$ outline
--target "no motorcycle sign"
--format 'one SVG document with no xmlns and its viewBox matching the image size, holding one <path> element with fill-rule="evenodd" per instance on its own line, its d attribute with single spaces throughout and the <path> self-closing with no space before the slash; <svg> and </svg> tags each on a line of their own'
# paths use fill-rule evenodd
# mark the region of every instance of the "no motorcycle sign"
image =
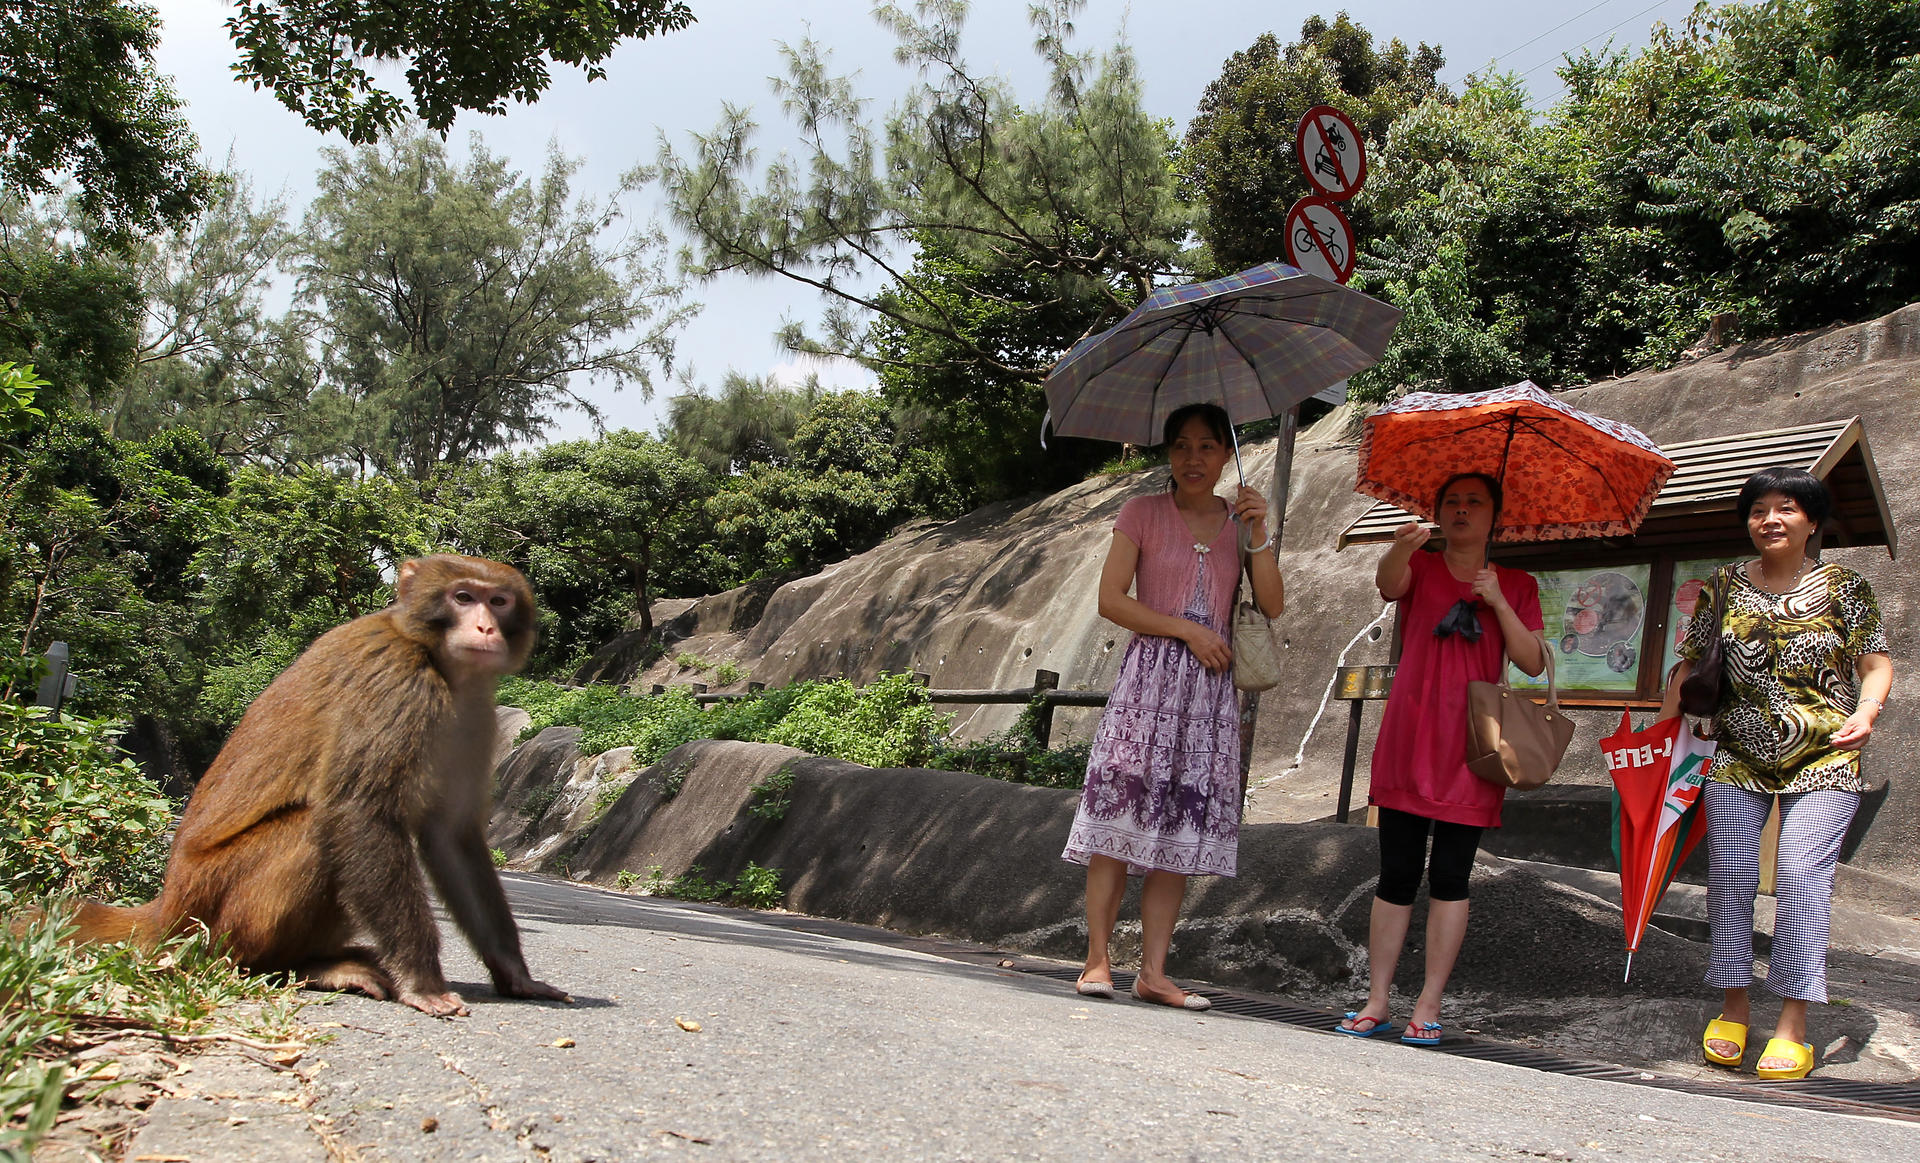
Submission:
<svg viewBox="0 0 1920 1163">
<path fill-rule="evenodd" d="M 1367 164 L 1362 137 L 1354 123 L 1343 113 L 1331 106 L 1319 105 L 1310 109 L 1303 116 L 1296 133 L 1296 153 L 1306 178 L 1319 194 L 1334 200 L 1347 200 L 1359 191 L 1367 177 Z"/>
</svg>

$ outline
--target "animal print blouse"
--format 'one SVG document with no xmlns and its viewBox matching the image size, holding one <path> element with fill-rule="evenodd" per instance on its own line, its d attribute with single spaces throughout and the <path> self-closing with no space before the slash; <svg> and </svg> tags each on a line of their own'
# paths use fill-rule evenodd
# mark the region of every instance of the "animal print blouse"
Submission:
<svg viewBox="0 0 1920 1163">
<path fill-rule="evenodd" d="M 1708 778 L 1764 793 L 1793 794 L 1822 789 L 1864 791 L 1858 750 L 1835 750 L 1828 739 L 1856 708 L 1859 689 L 1854 663 L 1862 655 L 1890 651 L 1877 604 L 1868 583 L 1857 572 L 1836 564 L 1817 564 L 1790 593 L 1774 596 L 1752 585 L 1743 563 L 1718 571 L 1702 590 L 1679 655 L 1697 661 L 1711 639 L 1717 589 L 1731 580 L 1726 609 L 1722 707 L 1715 720 L 1714 738 L 1720 744 Z"/>
</svg>

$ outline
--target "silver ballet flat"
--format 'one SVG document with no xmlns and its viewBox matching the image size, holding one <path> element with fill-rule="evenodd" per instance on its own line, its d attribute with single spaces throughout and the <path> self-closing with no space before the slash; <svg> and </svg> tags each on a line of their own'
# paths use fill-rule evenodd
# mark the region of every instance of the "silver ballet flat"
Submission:
<svg viewBox="0 0 1920 1163">
<path fill-rule="evenodd" d="M 1173 1008 L 1182 1008 L 1189 1011 L 1205 1011 L 1212 1007 L 1209 999 L 1196 993 L 1187 992 L 1179 1005 Z M 1134 999 L 1151 1004 L 1172 1004 L 1159 1002 L 1140 993 L 1137 975 L 1130 993 Z"/>
<path fill-rule="evenodd" d="M 1111 1000 L 1116 996 L 1114 988 L 1111 982 L 1097 981 L 1078 981 L 1075 986 L 1078 996 Z"/>
</svg>

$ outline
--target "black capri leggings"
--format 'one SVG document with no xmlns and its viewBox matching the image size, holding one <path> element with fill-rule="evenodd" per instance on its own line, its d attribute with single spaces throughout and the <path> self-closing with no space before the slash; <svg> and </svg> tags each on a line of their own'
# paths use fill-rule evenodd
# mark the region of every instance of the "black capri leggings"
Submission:
<svg viewBox="0 0 1920 1163">
<path fill-rule="evenodd" d="M 1470 874 L 1482 829 L 1474 826 L 1444 822 L 1380 806 L 1378 816 L 1381 871 L 1375 896 L 1392 905 L 1409 906 L 1414 903 L 1421 880 L 1422 864 L 1426 862 L 1431 901 L 1467 900 Z M 1430 829 L 1433 841 L 1429 860 L 1426 846 Z"/>
</svg>

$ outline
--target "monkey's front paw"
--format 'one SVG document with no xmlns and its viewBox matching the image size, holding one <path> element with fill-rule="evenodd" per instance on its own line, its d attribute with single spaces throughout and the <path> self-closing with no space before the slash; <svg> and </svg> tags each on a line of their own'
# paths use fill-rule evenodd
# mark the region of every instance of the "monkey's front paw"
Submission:
<svg viewBox="0 0 1920 1163">
<path fill-rule="evenodd" d="M 448 1017 L 467 1016 L 470 1012 L 459 995 L 450 991 L 439 993 L 419 993 L 408 991 L 401 993 L 397 1000 L 433 1017 Z"/>
</svg>

